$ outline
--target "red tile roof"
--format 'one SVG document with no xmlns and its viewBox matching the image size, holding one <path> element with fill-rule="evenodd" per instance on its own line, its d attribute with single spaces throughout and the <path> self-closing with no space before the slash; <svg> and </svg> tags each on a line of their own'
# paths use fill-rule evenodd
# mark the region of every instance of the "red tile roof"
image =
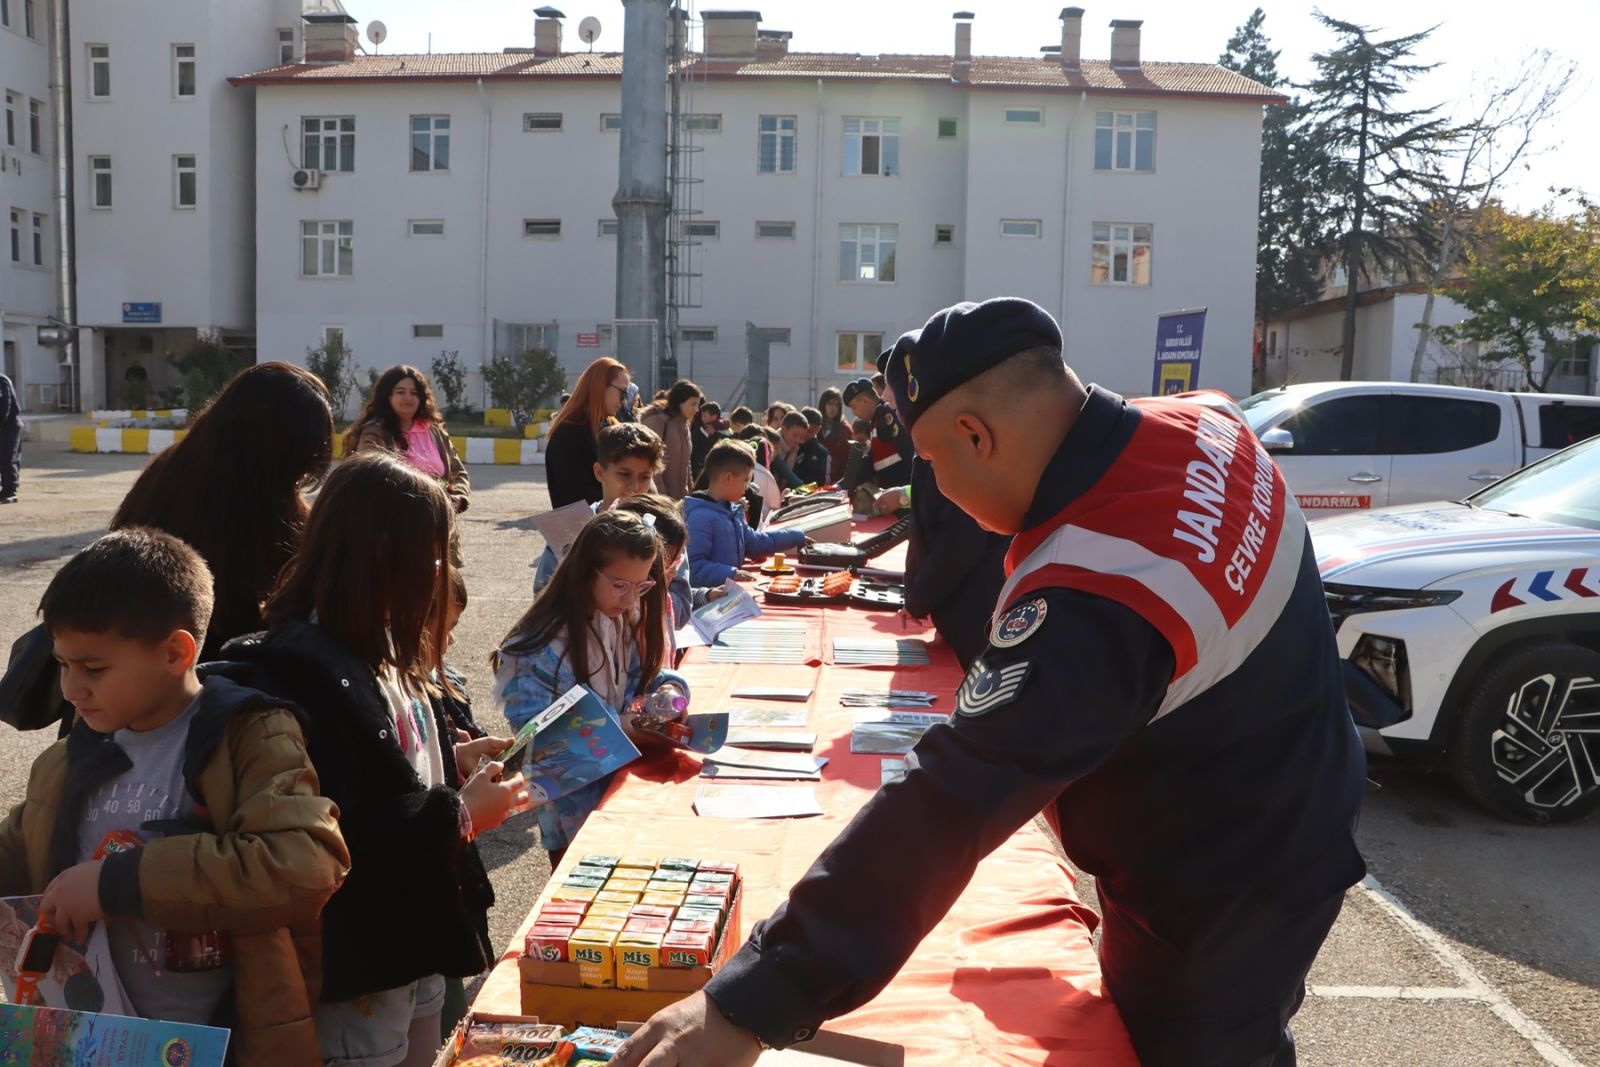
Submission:
<svg viewBox="0 0 1600 1067">
<path fill-rule="evenodd" d="M 1269 104 L 1284 101 L 1283 95 L 1237 73 L 1207 63 L 1146 62 L 1136 69 L 1114 68 L 1105 60 L 1085 60 L 1079 71 L 1065 72 L 1056 58 L 978 57 L 973 58 L 965 84 L 976 89 L 1019 89 L 1106 94 L 1203 96 Z M 235 77 L 235 85 L 276 85 L 408 80 L 516 80 L 524 78 L 620 78 L 623 57 L 618 53 L 571 53 L 552 58 L 525 52 L 361 56 L 344 63 L 291 65 Z M 746 77 L 894 81 L 952 82 L 952 58 L 934 55 L 862 55 L 838 53 L 790 53 L 782 57 L 752 61 L 690 59 L 687 74 L 715 80 Z"/>
</svg>

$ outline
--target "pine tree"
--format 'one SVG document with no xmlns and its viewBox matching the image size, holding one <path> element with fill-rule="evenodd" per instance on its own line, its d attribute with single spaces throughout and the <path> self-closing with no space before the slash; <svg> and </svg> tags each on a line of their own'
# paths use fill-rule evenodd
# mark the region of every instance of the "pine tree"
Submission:
<svg viewBox="0 0 1600 1067">
<path fill-rule="evenodd" d="M 1337 47 L 1313 56 L 1319 75 L 1304 87 L 1312 94 L 1308 121 L 1314 125 L 1316 139 L 1333 159 L 1327 186 L 1348 279 L 1343 329 L 1341 379 L 1350 381 L 1354 372 L 1357 304 L 1361 281 L 1370 279 L 1372 268 L 1403 271 L 1433 252 L 1428 205 L 1443 190 L 1442 165 L 1458 135 L 1436 106 L 1406 109 L 1400 103 L 1409 84 L 1436 66 L 1412 58 L 1433 29 L 1385 40 L 1372 40 L 1373 29 L 1316 12 L 1317 19 L 1340 38 Z"/>
<path fill-rule="evenodd" d="M 1260 172 L 1260 202 L 1256 283 L 1256 318 L 1262 322 L 1292 307 L 1316 300 L 1320 287 L 1319 270 L 1332 250 L 1326 227 L 1327 206 L 1324 189 L 1330 159 L 1315 139 L 1315 129 L 1305 122 L 1309 110 L 1301 99 L 1292 95 L 1286 103 L 1267 107 L 1263 120 Z M 1229 40 L 1218 64 L 1281 92 L 1293 88 L 1277 67 L 1278 57 L 1263 29 L 1264 12 L 1258 7 Z"/>
</svg>

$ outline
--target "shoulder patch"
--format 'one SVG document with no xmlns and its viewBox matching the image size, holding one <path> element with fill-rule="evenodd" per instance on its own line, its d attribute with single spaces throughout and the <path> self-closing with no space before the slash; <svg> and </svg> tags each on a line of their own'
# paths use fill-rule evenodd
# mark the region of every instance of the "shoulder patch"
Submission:
<svg viewBox="0 0 1600 1067">
<path fill-rule="evenodd" d="M 890 436 L 894 436 L 898 434 L 898 426 L 893 414 L 886 409 L 883 413 L 883 430 Z"/>
<path fill-rule="evenodd" d="M 997 620 L 991 632 L 990 643 L 998 648 L 1009 648 L 1020 644 L 1029 638 L 1042 626 L 1047 614 L 1047 602 L 1042 598 L 1035 598 L 1016 605 Z"/>
<path fill-rule="evenodd" d="M 1010 664 L 998 669 L 991 669 L 981 657 L 974 662 L 957 694 L 956 709 L 958 714 L 969 717 L 982 716 L 1015 700 L 1031 672 L 1032 660 L 1025 660 Z"/>
</svg>

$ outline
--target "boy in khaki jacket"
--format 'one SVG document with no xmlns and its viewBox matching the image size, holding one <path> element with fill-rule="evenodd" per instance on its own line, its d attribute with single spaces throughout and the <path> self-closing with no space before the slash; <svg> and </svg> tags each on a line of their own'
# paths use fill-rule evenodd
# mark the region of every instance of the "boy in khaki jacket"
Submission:
<svg viewBox="0 0 1600 1067">
<path fill-rule="evenodd" d="M 92 923 L 105 922 L 119 979 L 139 1016 L 232 1028 L 232 1049 L 241 1067 L 285 1067 L 320 1063 L 313 1022 L 319 995 L 320 909 L 345 877 L 349 862 L 333 803 L 319 796 L 297 709 L 215 674 L 202 682 L 194 664 L 212 608 L 212 578 L 203 560 L 188 545 L 162 532 L 132 528 L 102 537 L 63 566 L 44 594 L 40 609 L 61 669 L 62 692 L 78 713 L 73 733 L 44 752 L 33 766 L 25 799 L 0 828 L 0 895 L 43 894 L 40 914 L 71 939 L 83 938 Z"/>
</svg>

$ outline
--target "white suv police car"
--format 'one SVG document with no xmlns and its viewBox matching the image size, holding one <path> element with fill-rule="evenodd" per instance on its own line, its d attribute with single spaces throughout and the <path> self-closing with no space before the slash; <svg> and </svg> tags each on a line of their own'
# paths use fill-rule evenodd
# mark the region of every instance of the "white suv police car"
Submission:
<svg viewBox="0 0 1600 1067">
<path fill-rule="evenodd" d="M 1463 788 L 1487 808 L 1506 817 L 1531 822 L 1570 822 L 1600 809 L 1600 439 L 1593 439 L 1551 456 L 1460 502 L 1411 505 L 1321 520 L 1310 525 L 1345 668 L 1348 697 L 1370 750 L 1396 755 L 1443 758 Z"/>
</svg>

